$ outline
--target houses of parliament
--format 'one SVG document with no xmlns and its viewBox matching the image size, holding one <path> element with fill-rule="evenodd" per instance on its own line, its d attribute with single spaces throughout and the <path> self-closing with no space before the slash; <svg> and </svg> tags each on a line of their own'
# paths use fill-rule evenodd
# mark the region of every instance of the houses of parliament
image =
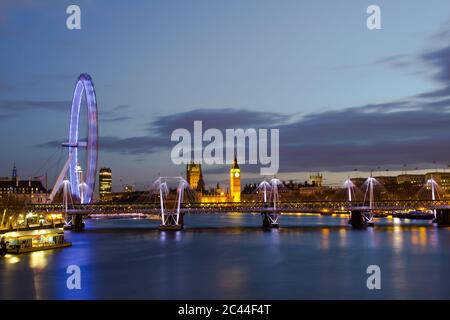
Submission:
<svg viewBox="0 0 450 320">
<path fill-rule="evenodd" d="M 193 162 L 186 165 L 186 178 L 191 188 L 197 192 L 198 201 L 203 202 L 241 202 L 241 172 L 235 155 L 233 164 L 229 171 L 229 189 L 223 189 L 218 182 L 214 189 L 206 190 L 205 187 L 201 165 Z"/>
</svg>

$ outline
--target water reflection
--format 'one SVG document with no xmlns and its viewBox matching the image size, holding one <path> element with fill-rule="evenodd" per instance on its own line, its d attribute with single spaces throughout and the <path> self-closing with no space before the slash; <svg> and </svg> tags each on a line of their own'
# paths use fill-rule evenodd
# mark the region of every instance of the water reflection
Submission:
<svg viewBox="0 0 450 320">
<path fill-rule="evenodd" d="M 427 245 L 427 232 L 425 228 L 423 227 L 419 227 L 418 229 L 412 230 L 411 239 L 411 244 L 413 245 L 422 246 L 422 247 Z"/>
<path fill-rule="evenodd" d="M 9 254 L 5 255 L 4 259 L 7 264 L 15 264 L 19 262 L 20 262 L 20 258 L 17 256 Z"/>
<path fill-rule="evenodd" d="M 73 242 L 73 247 L 61 250 L 44 251 L 17 256 L 7 255 L 0 263 L 0 299 L 22 298 L 73 299 L 91 298 L 210 299 L 231 299 L 236 298 L 263 299 L 340 298 L 374 298 L 373 294 L 365 289 L 366 269 L 369 264 L 377 264 L 383 269 L 383 289 L 376 298 L 450 298 L 450 289 L 445 282 L 450 263 L 450 229 L 437 228 L 428 222 L 401 221 L 394 219 L 377 219 L 374 228 L 354 230 L 347 224 L 348 216 L 305 216 L 283 215 L 280 220 L 280 229 L 262 230 L 260 215 L 186 215 L 186 230 L 176 232 L 161 232 L 157 229 L 160 222 L 144 220 L 87 221 L 87 231 L 80 233 L 67 233 L 68 240 Z M 82 271 L 82 291 L 66 289 L 66 267 L 72 264 L 79 265 Z"/>
<path fill-rule="evenodd" d="M 438 238 L 438 234 L 439 234 L 436 229 L 437 228 L 431 228 L 430 230 L 429 241 L 429 245 L 435 249 L 438 247 L 439 240 Z"/>
<path fill-rule="evenodd" d="M 403 234 L 401 226 L 397 223 L 396 222 L 393 228 L 393 235 L 392 233 L 393 241 L 392 240 L 393 247 L 397 253 L 401 251 L 403 248 Z"/>
<path fill-rule="evenodd" d="M 321 232 L 322 234 L 322 249 L 327 250 L 329 249 L 330 243 L 330 230 L 327 228 L 322 228 Z"/>
<path fill-rule="evenodd" d="M 341 228 L 339 231 L 339 246 L 343 248 L 347 246 L 347 229 L 345 228 Z"/>
<path fill-rule="evenodd" d="M 174 231 L 176 232 L 170 231 L 162 231 L 160 232 L 159 233 L 159 238 L 161 243 L 164 243 L 168 241 L 174 240 L 177 242 L 181 241 L 183 236 L 183 231 Z"/>
<path fill-rule="evenodd" d="M 39 270 L 44 269 L 47 265 L 47 259 L 46 254 L 47 256 L 48 251 L 36 251 L 38 252 L 34 252 L 30 253 L 30 255 L 29 264 L 31 269 L 35 269 Z"/>
<path fill-rule="evenodd" d="M 221 269 L 217 272 L 219 287 L 229 293 L 231 293 L 234 291 L 240 291 L 242 286 L 245 282 L 245 273 L 243 269 L 239 266 L 231 266 L 233 267 Z"/>
<path fill-rule="evenodd" d="M 374 249 L 378 247 L 379 245 L 379 243 L 377 237 L 377 233 L 374 229 L 373 227 L 369 227 L 365 230 L 364 230 L 367 234 L 367 236 L 369 244 L 369 248 Z"/>
<path fill-rule="evenodd" d="M 43 299 L 43 293 L 42 289 L 43 279 L 44 276 L 42 271 L 46 268 L 47 264 L 47 257 L 48 251 L 39 251 L 30 253 L 29 265 L 33 272 L 33 281 L 34 295 L 35 299 Z"/>
</svg>

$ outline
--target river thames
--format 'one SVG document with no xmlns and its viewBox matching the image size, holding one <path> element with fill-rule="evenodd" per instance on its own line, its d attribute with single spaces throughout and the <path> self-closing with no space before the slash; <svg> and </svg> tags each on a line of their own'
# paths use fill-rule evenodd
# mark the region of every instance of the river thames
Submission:
<svg viewBox="0 0 450 320">
<path fill-rule="evenodd" d="M 439 228 L 428 221 L 401 220 L 384 218 L 375 220 L 375 227 L 356 231 L 347 224 L 347 217 L 307 215 L 297 216 L 283 215 L 280 219 L 281 228 L 265 231 L 261 229 L 261 218 L 258 214 L 229 214 L 217 215 L 185 215 L 185 230 L 177 232 L 158 232 L 158 221 L 140 220 L 86 220 L 86 230 L 80 233 L 66 232 L 66 238 L 74 244 L 70 248 L 37 252 L 17 256 L 9 255 L 0 259 L 0 299 L 450 299 L 450 287 L 447 280 L 450 268 L 450 228 Z M 367 290 L 366 281 L 369 276 L 366 272 L 368 265 L 378 265 L 381 269 L 381 290 Z M 81 290 L 68 290 L 66 284 L 68 276 L 66 272 L 68 265 L 78 265 L 81 270 Z"/>
</svg>

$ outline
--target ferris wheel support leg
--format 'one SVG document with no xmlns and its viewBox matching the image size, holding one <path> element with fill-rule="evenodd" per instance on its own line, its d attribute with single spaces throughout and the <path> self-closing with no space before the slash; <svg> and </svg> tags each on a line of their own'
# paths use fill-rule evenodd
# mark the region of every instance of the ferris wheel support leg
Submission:
<svg viewBox="0 0 450 320">
<path fill-rule="evenodd" d="M 48 203 L 52 203 L 56 194 L 57 193 L 62 182 L 68 170 L 72 157 L 72 153 L 71 153 L 68 158 L 56 181 L 54 187 L 53 185 L 52 191 L 50 195 L 47 200 L 48 200 Z"/>
</svg>

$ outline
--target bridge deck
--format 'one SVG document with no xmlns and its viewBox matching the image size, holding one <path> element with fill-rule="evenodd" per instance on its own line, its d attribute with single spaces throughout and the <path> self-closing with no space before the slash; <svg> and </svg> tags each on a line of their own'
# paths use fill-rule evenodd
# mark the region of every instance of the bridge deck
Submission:
<svg viewBox="0 0 450 320">
<path fill-rule="evenodd" d="M 374 206 L 370 208 L 367 203 L 354 201 L 353 202 L 343 201 L 295 201 L 283 202 L 278 205 L 276 209 L 268 207 L 267 203 L 259 202 L 228 202 L 206 203 L 184 203 L 181 208 L 181 212 L 188 213 L 231 212 L 287 212 L 308 212 L 312 213 L 335 212 L 346 212 L 356 210 L 389 211 L 415 209 L 427 210 L 440 209 L 450 209 L 450 200 L 386 200 L 376 202 Z M 69 211 L 73 213 L 87 214 L 100 213 L 107 213 L 111 214 L 118 213 L 159 213 L 160 210 L 159 203 L 96 203 L 92 204 L 75 204 Z M 11 210 L 25 210 L 37 212 L 62 212 L 64 207 L 60 204 L 32 204 L 25 207 L 13 206 L 7 207 Z"/>
</svg>

